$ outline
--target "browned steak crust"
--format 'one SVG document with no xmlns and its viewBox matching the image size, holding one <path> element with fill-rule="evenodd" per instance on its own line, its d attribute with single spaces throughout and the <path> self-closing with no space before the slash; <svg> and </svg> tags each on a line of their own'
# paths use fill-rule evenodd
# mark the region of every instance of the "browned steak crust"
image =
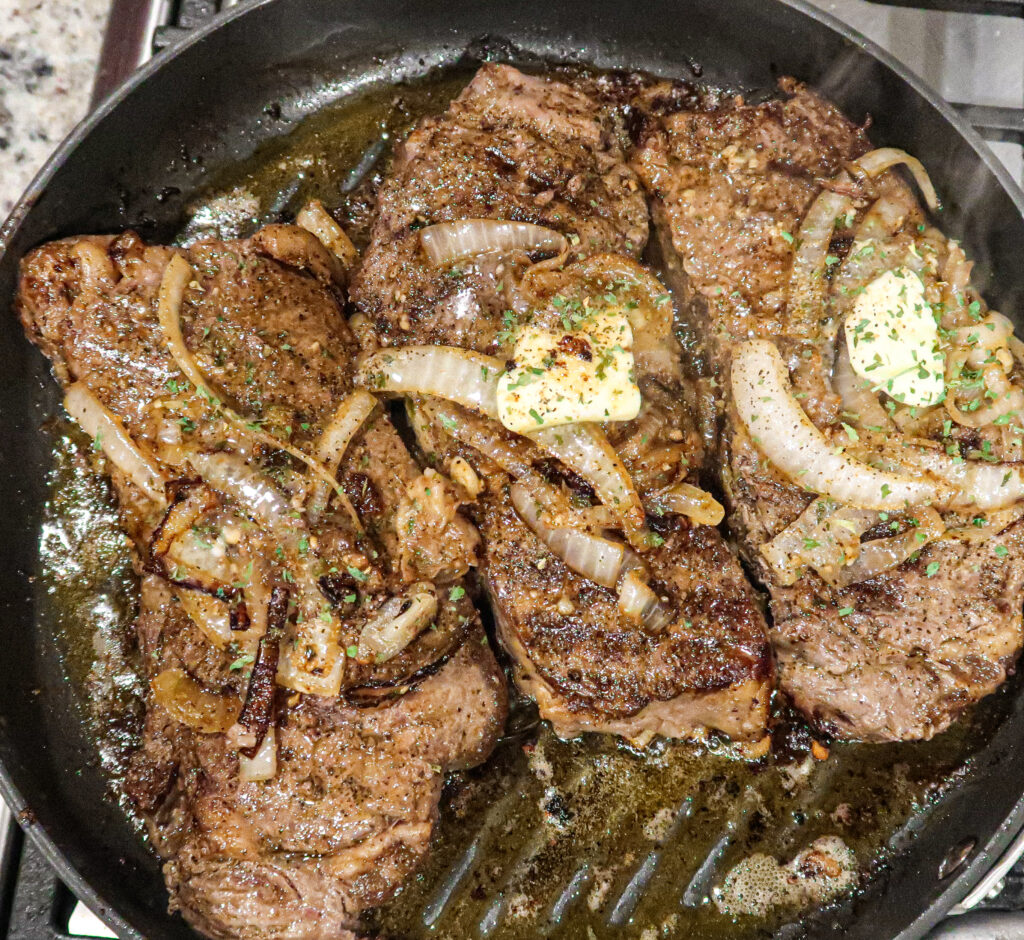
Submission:
<svg viewBox="0 0 1024 940">
<path fill-rule="evenodd" d="M 448 270 L 431 267 L 420 246 L 419 229 L 432 223 L 470 218 L 528 221 L 554 228 L 570 237 L 570 259 L 607 251 L 637 257 L 647 239 L 647 212 L 635 176 L 627 169 L 609 119 L 589 96 L 560 82 L 526 76 L 506 66 L 484 66 L 446 114 L 421 122 L 400 149 L 393 173 L 382 186 L 371 244 L 352 285 L 360 337 L 367 347 L 431 343 L 460 346 L 500 355 L 508 340 L 501 337 L 505 310 L 523 310 L 516 283 L 529 259 L 516 257 L 501 265 L 467 264 Z M 484 573 L 504 644 L 516 661 L 518 682 L 540 702 L 542 713 L 562 735 L 601 729 L 643 742 L 658 733 L 677 737 L 715 727 L 742 739 L 762 735 L 767 712 L 772 666 L 762 614 L 738 564 L 714 528 L 691 526 L 682 516 L 659 522 L 664 544 L 645 554 L 660 591 L 670 597 L 679 614 L 661 635 L 649 635 L 619 614 L 615 594 L 570 571 L 526 528 L 508 502 L 508 478 L 482 454 L 458 445 L 436 425 L 430 448 L 440 460 L 461 454 L 487 477 L 476 515 L 486 546 Z M 665 485 L 664 472 L 686 474 L 686 459 L 699 464 L 699 446 L 673 340 L 667 336 L 662 362 L 638 377 L 647 403 L 640 422 L 662 415 L 649 436 L 634 423 L 610 431 L 614 443 L 633 438 L 637 449 L 628 462 L 642 489 Z M 530 443 L 505 437 L 506 443 L 521 450 L 526 461 L 540 466 L 542 455 Z"/>
<path fill-rule="evenodd" d="M 128 790 L 149 823 L 153 844 L 163 857 L 172 908 L 211 937 L 306 938 L 349 936 L 362 910 L 391 896 L 423 857 L 429 843 L 445 771 L 484 761 L 500 734 L 507 707 L 505 684 L 468 596 L 442 583 L 436 625 L 383 665 L 351 659 L 345 674 L 346 702 L 277 690 L 277 774 L 267 781 L 239 781 L 239 749 L 230 732 L 203 734 L 177 720 L 151 696 L 142 743 L 132 762 Z M 310 449 L 351 385 L 351 360 L 355 345 L 341 313 L 341 297 L 317 249 L 301 230 L 275 226 L 246 241 L 197 243 L 185 252 L 195 274 L 182 313 L 185 341 L 205 371 L 246 416 L 303 449 Z M 72 239 L 40 247 L 23 261 L 19 306 L 28 335 L 49 355 L 62 382 L 81 381 L 123 422 L 133 438 L 160 454 L 164 445 L 219 449 L 236 446 L 222 424 L 187 411 L 179 422 L 171 402 L 189 400 L 188 387 L 170 357 L 157 321 L 155 298 L 166 266 L 177 249 L 146 245 L 129 232 L 122 236 Z M 366 531 L 354 536 L 350 525 L 330 513 L 311 526 L 310 544 L 328 563 L 347 642 L 355 642 L 363 615 L 347 594 L 371 610 L 402 588 L 396 518 L 420 472 L 388 419 L 379 412 L 368 420 L 347 451 L 338 473 Z M 214 646 L 181 606 L 180 589 L 159 574 L 145 574 L 136 633 L 150 680 L 168 669 L 181 669 L 211 695 L 237 699 L 245 693 L 251 660 L 237 645 Z M 136 541 L 140 565 L 147 563 L 146 544 L 162 510 L 117 471 L 113 476 L 126 528 Z M 263 470 L 288 483 L 297 471 L 264 454 Z M 461 520 L 448 542 L 470 526 Z"/>
<path fill-rule="evenodd" d="M 810 571 L 789 588 L 777 583 L 757 549 L 797 518 L 812 497 L 777 474 L 753 443 L 729 403 L 727 391 L 721 398 L 719 437 L 713 456 L 730 499 L 730 528 L 772 594 L 772 639 L 778 659 L 780 684 L 799 707 L 826 730 L 843 737 L 877 740 L 925 739 L 944 729 L 964 708 L 999 687 L 1022 646 L 1020 601 L 1024 568 L 1019 524 L 987 543 L 966 544 L 949 538 L 930 543 L 917 557 L 884 574 L 844 589 L 832 588 Z M 839 404 L 831 386 L 832 359 L 822 359 L 822 335 L 794 324 L 785 300 L 796 231 L 823 183 L 868 148 L 867 136 L 829 104 L 796 83 L 784 81 L 782 98 L 754 106 L 734 101 L 714 101 L 648 120 L 632 162 L 650 196 L 657 237 L 674 290 L 686 301 L 685 319 L 695 338 L 693 364 L 727 390 L 729 353 L 733 344 L 751 337 L 771 337 L 787 358 L 805 410 L 819 428 L 839 427 Z M 916 206 L 901 216 L 897 236 L 912 243 L 925 220 Z M 877 186 L 907 202 L 906 187 L 890 173 Z"/>
</svg>

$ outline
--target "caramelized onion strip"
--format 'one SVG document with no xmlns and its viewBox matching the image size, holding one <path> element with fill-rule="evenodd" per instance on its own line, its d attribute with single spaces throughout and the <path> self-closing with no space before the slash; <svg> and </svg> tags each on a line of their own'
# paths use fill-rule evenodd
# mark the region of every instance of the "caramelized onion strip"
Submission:
<svg viewBox="0 0 1024 940">
<path fill-rule="evenodd" d="M 892 167 L 900 164 L 905 165 L 912 175 L 928 207 L 933 211 L 940 209 L 940 202 L 933 184 L 923 164 L 905 151 L 895 148 L 878 148 L 867 153 L 860 157 L 852 164 L 853 168 L 869 178 L 874 178 Z"/>
<path fill-rule="evenodd" d="M 183 256 L 175 254 L 167 265 L 160 285 L 158 297 L 158 317 L 169 352 L 178 367 L 195 388 L 197 393 L 228 421 L 237 426 L 248 436 L 273 449 L 283 451 L 307 466 L 309 470 L 336 493 L 340 502 L 358 526 L 359 520 L 343 492 L 337 480 L 316 461 L 298 449 L 274 437 L 238 414 L 214 392 L 185 343 L 181 328 L 180 315 L 186 289 L 193 277 L 192 268 Z"/>
<path fill-rule="evenodd" d="M 570 568 L 595 583 L 611 588 L 615 586 L 623 566 L 625 551 L 622 544 L 572 528 L 548 526 L 542 519 L 544 507 L 522 483 L 515 483 L 510 486 L 510 498 L 517 513 L 530 530 L 560 559 Z"/>
<path fill-rule="evenodd" d="M 665 491 L 659 496 L 658 501 L 668 512 L 686 515 L 694 522 L 701 525 L 719 525 L 724 517 L 724 507 L 712 495 L 697 487 L 685 482 L 676 485 Z"/>
<path fill-rule="evenodd" d="M 530 223 L 484 219 L 465 219 L 457 221 L 433 224 L 419 231 L 421 243 L 431 263 L 439 268 L 480 255 L 493 253 L 506 254 L 514 251 L 562 253 L 568 249 L 565 237 L 552 229 Z"/>
<path fill-rule="evenodd" d="M 115 466 L 152 500 L 161 506 L 166 502 L 164 488 L 168 479 L 154 456 L 134 442 L 121 423 L 82 382 L 75 382 L 68 388 L 64 401 L 64 406 L 69 415 L 91 436 L 107 458 Z"/>
<path fill-rule="evenodd" d="M 796 484 L 813 492 L 829 496 L 838 502 L 868 509 L 898 511 L 907 506 L 936 501 L 942 487 L 923 477 L 878 470 L 850 457 L 828 442 L 807 416 L 793 395 L 784 361 L 775 346 L 767 340 L 749 340 L 737 345 L 733 351 L 731 381 L 734 400 L 741 419 L 755 444 L 778 469 Z"/>
<path fill-rule="evenodd" d="M 434 585 L 428 582 L 421 582 L 411 586 L 409 590 L 402 595 L 390 598 L 364 626 L 360 632 L 357 655 L 360 660 L 379 663 L 386 662 L 401 652 L 421 633 L 425 630 L 437 614 L 438 600 Z"/>
<path fill-rule="evenodd" d="M 838 569 L 831 578 L 825 578 L 838 587 L 843 587 L 875 577 L 900 565 L 929 543 L 941 537 L 945 531 L 945 526 L 938 512 L 929 507 L 922 507 L 913 513 L 914 524 L 899 534 L 862 543 L 859 556 L 849 564 Z"/>
<path fill-rule="evenodd" d="M 212 692 L 206 689 L 182 669 L 174 667 L 163 670 L 153 679 L 151 684 L 154 700 L 169 713 L 173 719 L 201 733 L 210 734 L 226 732 L 235 722 L 241 706 L 237 696 Z"/>
</svg>

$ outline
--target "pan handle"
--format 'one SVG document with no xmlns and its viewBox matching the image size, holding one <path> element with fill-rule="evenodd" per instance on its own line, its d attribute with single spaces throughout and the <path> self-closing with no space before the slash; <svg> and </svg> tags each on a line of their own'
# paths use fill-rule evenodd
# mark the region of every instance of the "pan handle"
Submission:
<svg viewBox="0 0 1024 940">
<path fill-rule="evenodd" d="M 968 104 L 954 104 L 954 106 L 967 121 L 975 127 L 984 139 L 996 141 L 1006 141 L 1024 144 L 1024 110 L 1018 108 Z"/>
<path fill-rule="evenodd" d="M 921 8 L 932 10 L 1007 16 L 1024 16 L 1024 2 L 1020 0 L 869 0 L 871 2 L 889 6 Z"/>
<path fill-rule="evenodd" d="M 977 911 L 949 918 L 941 923 L 928 934 L 926 940 L 1024 940 L 1024 912 L 988 911 Z"/>
</svg>

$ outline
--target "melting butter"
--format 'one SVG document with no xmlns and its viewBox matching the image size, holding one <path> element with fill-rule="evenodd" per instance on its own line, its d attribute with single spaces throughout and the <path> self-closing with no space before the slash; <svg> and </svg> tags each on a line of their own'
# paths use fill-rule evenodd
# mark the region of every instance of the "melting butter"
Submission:
<svg viewBox="0 0 1024 940">
<path fill-rule="evenodd" d="M 876 391 L 883 391 L 898 402 L 916 406 L 926 406 L 941 402 L 945 391 L 944 357 L 939 348 L 938 328 L 930 305 L 926 300 L 923 283 L 916 273 L 905 267 L 884 273 L 868 284 L 857 298 L 846 322 L 846 339 L 852 368 L 857 375 L 869 382 Z"/>
<path fill-rule="evenodd" d="M 605 312 L 591 315 L 579 329 L 568 331 L 551 330 L 529 325 L 522 327 L 514 345 L 513 366 L 500 377 L 497 392 L 498 413 L 503 426 L 517 433 L 528 433 L 544 428 L 580 422 L 624 421 L 634 419 L 640 411 L 641 394 L 635 378 L 632 330 L 627 316 L 621 312 Z"/>
</svg>

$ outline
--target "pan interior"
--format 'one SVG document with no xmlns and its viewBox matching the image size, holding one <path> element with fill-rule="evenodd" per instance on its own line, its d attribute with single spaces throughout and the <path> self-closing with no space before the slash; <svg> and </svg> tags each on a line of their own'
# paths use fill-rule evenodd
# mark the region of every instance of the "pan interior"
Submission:
<svg viewBox="0 0 1024 940">
<path fill-rule="evenodd" d="M 713 737 L 700 744 L 660 742 L 643 754 L 598 735 L 563 743 L 538 724 L 528 703 L 516 703 L 507 737 L 489 764 L 448 781 L 435 848 L 422 871 L 397 898 L 367 922 L 392 937 L 566 937 L 671 936 L 761 937 L 785 924 L 788 937 L 804 913 L 782 905 L 756 915 L 728 916 L 716 904 L 725 872 L 757 852 L 787 859 L 820 836 L 837 835 L 856 853 L 868 895 L 880 889 L 890 863 L 927 819 L 941 814 L 946 795 L 973 770 L 976 755 L 987 747 L 1015 704 L 1012 689 L 1004 689 L 932 742 L 890 745 L 837 744 L 826 761 L 812 756 L 810 733 L 794 716 L 783 716 L 769 759 L 751 763 L 741 760 L 728 743 Z M 118 781 L 139 722 L 139 689 L 126 636 L 133 611 L 128 547 L 117 532 L 107 488 L 88 469 L 86 442 L 59 423 L 51 429 L 55 460 L 44 521 L 39 596 L 57 624 L 62 665 L 84 707 L 91 738 L 121 804 Z M 246 158 L 220 169 L 184 207 L 177 238 L 246 236 L 261 223 L 288 220 L 311 197 L 340 210 L 358 241 L 366 238 L 372 183 L 386 171 L 393 146 L 420 116 L 443 109 L 472 72 L 457 66 L 412 82 L 381 82 L 318 110 L 289 133 L 269 140 Z M 856 913 L 856 899 L 846 897 L 798 928 L 798 932 L 846 923 Z"/>
</svg>

